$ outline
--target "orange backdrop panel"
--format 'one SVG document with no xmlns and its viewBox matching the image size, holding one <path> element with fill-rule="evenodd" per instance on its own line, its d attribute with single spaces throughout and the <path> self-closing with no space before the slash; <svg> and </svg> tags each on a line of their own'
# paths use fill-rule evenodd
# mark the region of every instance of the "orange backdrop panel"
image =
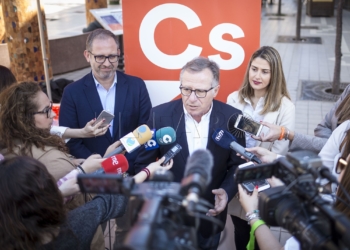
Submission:
<svg viewBox="0 0 350 250">
<path fill-rule="evenodd" d="M 181 20 L 177 18 L 168 18 L 159 22 L 154 32 L 154 38 L 157 48 L 162 52 L 169 55 L 176 55 L 180 54 L 191 44 L 202 48 L 200 55 L 206 57 L 219 54 L 223 60 L 229 60 L 236 53 L 229 53 L 213 48 L 209 39 L 209 35 L 213 28 L 221 24 L 233 24 L 239 27 L 244 32 L 244 36 L 239 38 L 233 38 L 229 32 L 222 35 L 222 39 L 239 45 L 244 51 L 244 56 L 240 65 L 233 69 L 221 69 L 220 76 L 220 82 L 221 86 L 217 99 L 226 102 L 226 99 L 229 94 L 240 87 L 249 59 L 253 52 L 259 48 L 260 40 L 260 32 L 261 0 L 251 0 L 247 1 L 237 0 L 222 0 L 218 1 L 208 0 L 174 0 L 170 1 L 162 0 L 149 0 L 145 1 L 133 0 L 123 0 L 124 51 L 125 57 L 126 73 L 140 77 L 145 80 L 166 80 L 170 81 L 179 80 L 180 68 L 174 69 L 168 69 L 157 66 L 150 60 L 147 57 L 141 48 L 139 36 L 140 26 L 147 13 L 159 6 L 170 3 L 183 5 L 194 11 L 200 20 L 201 25 L 192 29 L 188 29 L 185 23 Z"/>
</svg>

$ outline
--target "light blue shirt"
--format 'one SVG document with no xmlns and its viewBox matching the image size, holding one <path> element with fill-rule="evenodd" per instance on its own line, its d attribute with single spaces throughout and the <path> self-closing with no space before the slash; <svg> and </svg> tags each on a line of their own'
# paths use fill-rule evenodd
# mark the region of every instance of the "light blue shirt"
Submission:
<svg viewBox="0 0 350 250">
<path fill-rule="evenodd" d="M 104 111 L 105 110 L 112 114 L 114 114 L 115 102 L 115 96 L 117 80 L 117 74 L 115 73 L 114 81 L 112 85 L 109 89 L 108 91 L 99 83 L 93 75 L 94 83 L 95 81 L 97 91 L 99 95 Z M 113 119 L 110 124 L 109 130 L 111 134 L 112 138 L 113 136 L 113 127 L 114 119 Z"/>
</svg>

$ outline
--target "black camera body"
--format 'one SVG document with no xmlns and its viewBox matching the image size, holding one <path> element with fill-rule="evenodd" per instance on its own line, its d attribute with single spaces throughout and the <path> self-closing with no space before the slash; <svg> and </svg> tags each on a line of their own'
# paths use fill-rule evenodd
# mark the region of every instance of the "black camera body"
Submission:
<svg viewBox="0 0 350 250">
<path fill-rule="evenodd" d="M 86 174 L 78 175 L 78 183 L 82 192 L 87 193 L 96 193 L 123 194 L 128 197 L 135 196 L 137 206 L 133 212 L 134 216 L 132 223 L 132 227 L 127 236 L 122 247 L 116 248 L 120 250 L 160 250 L 165 248 L 169 250 L 186 249 L 197 250 L 197 238 L 196 234 L 199 223 L 199 218 L 208 220 L 222 228 L 222 223 L 218 219 L 205 215 L 207 211 L 214 206 L 205 200 L 200 198 L 190 206 L 186 199 L 186 195 L 190 186 L 201 187 L 201 180 L 195 175 L 185 178 L 183 183 L 179 183 L 171 182 L 172 178 L 172 173 L 168 171 L 158 171 L 150 181 L 136 184 L 132 178 L 125 178 L 121 175 L 113 174 Z"/>
<path fill-rule="evenodd" d="M 350 249 L 350 221 L 346 216 L 334 210 L 329 201 L 323 200 L 319 193 L 319 181 L 322 176 L 319 172 L 324 171 L 321 160 L 315 153 L 306 151 L 299 151 L 297 152 L 289 153 L 286 157 L 282 157 L 270 164 L 264 164 L 243 168 L 236 171 L 235 178 L 238 183 L 254 180 L 269 178 L 274 176 L 282 180 L 286 186 L 281 186 L 268 189 L 259 193 L 259 209 L 260 215 L 267 225 L 283 227 L 289 231 L 299 242 L 302 249 Z"/>
</svg>

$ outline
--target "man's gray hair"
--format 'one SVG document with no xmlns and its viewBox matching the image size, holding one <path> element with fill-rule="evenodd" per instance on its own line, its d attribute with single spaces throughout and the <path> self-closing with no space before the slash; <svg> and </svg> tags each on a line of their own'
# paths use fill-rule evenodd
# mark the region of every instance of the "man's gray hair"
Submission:
<svg viewBox="0 0 350 250">
<path fill-rule="evenodd" d="M 95 29 L 89 34 L 87 39 L 86 42 L 86 49 L 87 51 L 91 51 L 93 42 L 96 39 L 100 39 L 104 40 L 105 39 L 112 38 L 116 43 L 119 49 L 119 42 L 117 36 L 114 35 L 111 31 L 103 29 Z"/>
<path fill-rule="evenodd" d="M 193 72 L 200 72 L 205 69 L 207 68 L 212 72 L 213 76 L 213 81 L 211 86 L 214 87 L 218 85 L 219 85 L 219 76 L 220 70 L 216 62 L 212 61 L 207 58 L 203 57 L 197 57 L 187 63 L 186 64 L 182 69 L 180 75 L 180 81 L 181 81 L 183 73 L 186 71 Z"/>
</svg>

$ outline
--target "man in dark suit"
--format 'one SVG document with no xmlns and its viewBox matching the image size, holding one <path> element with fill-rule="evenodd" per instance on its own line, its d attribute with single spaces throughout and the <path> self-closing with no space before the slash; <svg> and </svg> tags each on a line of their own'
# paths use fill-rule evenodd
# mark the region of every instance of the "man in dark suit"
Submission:
<svg viewBox="0 0 350 250">
<path fill-rule="evenodd" d="M 234 181 L 233 176 L 234 172 L 238 165 L 244 162 L 233 150 L 222 148 L 215 143 L 211 137 L 216 129 L 226 129 L 228 120 L 230 116 L 241 113 L 242 112 L 219 101 L 213 100 L 217 94 L 219 89 L 219 69 L 216 63 L 211 61 L 206 58 L 199 57 L 187 63 L 183 68 L 180 76 L 182 100 L 176 100 L 153 108 L 147 124 L 153 128 L 159 129 L 163 127 L 170 126 L 176 130 L 177 142 L 182 146 L 182 150 L 174 157 L 174 165 L 170 171 L 174 174 L 174 181 L 180 182 L 183 177 L 188 156 L 197 149 L 207 149 L 213 154 L 214 164 L 212 171 L 212 179 L 203 198 L 215 205 L 215 208 L 208 211 L 208 216 L 217 216 L 224 224 L 226 220 L 226 212 L 227 204 L 237 192 L 238 188 Z M 220 233 L 213 234 L 211 225 L 202 221 L 197 236 L 200 249 L 216 249 L 219 243 Z M 135 171 L 139 172 L 150 163 L 164 155 L 173 145 L 161 145 L 158 149 L 147 151 L 142 149 L 135 162 Z M 239 138 L 238 143 L 245 147 L 245 138 Z"/>
<path fill-rule="evenodd" d="M 84 55 L 86 59 L 91 65 L 92 71 L 81 79 L 69 85 L 65 88 L 60 107 L 59 124 L 70 128 L 80 128 L 84 127 L 86 123 L 99 115 L 103 109 L 115 115 L 109 129 L 104 136 L 100 136 L 95 138 L 71 139 L 67 144 L 72 155 L 78 158 L 86 158 L 93 153 L 97 153 L 103 156 L 108 146 L 139 126 L 146 123 L 150 113 L 151 105 L 150 99 L 144 81 L 139 78 L 125 74 L 117 70 L 120 52 L 117 37 L 110 31 L 101 29 L 97 29 L 90 33 L 87 39 Z M 129 173 L 134 175 L 133 166 L 133 162 L 137 154 L 137 150 L 130 155 L 125 154 L 129 161 Z"/>
</svg>

